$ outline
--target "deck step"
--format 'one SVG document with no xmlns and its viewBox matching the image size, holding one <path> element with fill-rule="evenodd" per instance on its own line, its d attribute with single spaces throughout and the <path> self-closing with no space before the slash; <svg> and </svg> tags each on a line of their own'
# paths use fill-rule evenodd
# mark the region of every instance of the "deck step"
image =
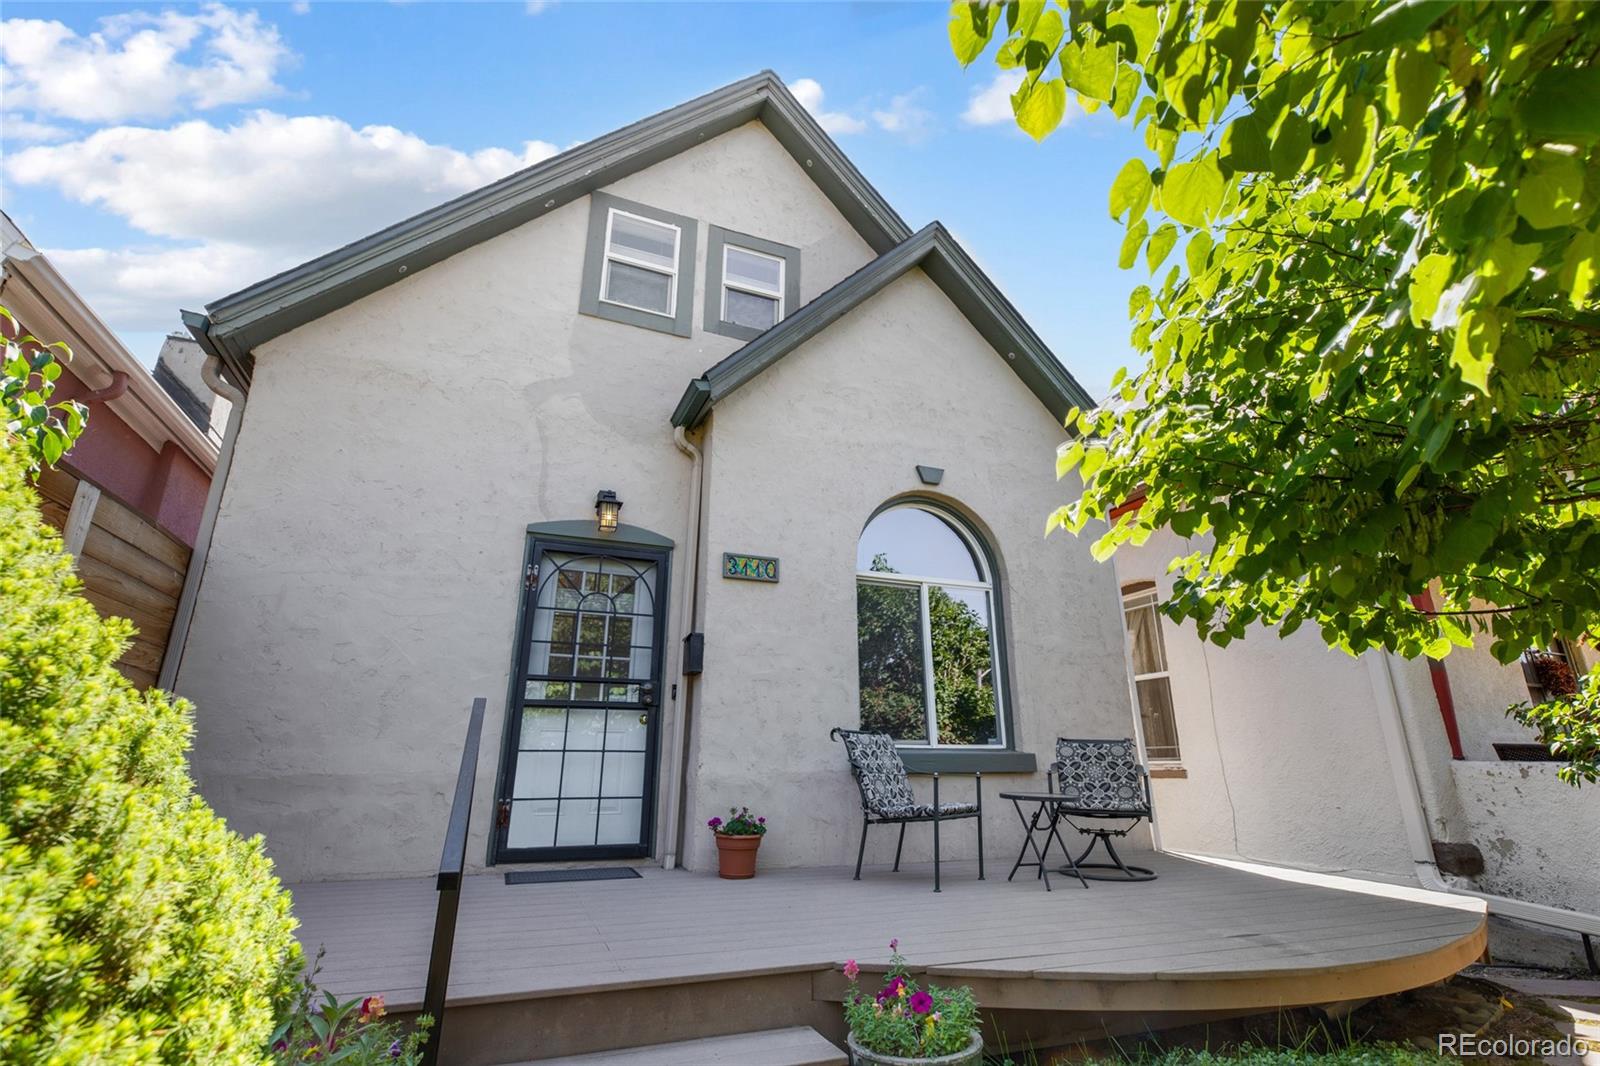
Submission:
<svg viewBox="0 0 1600 1066">
<path fill-rule="evenodd" d="M 518 1066 L 758 1066 L 846 1066 L 847 1056 L 811 1027 L 799 1026 L 623 1049 L 514 1064 Z"/>
</svg>

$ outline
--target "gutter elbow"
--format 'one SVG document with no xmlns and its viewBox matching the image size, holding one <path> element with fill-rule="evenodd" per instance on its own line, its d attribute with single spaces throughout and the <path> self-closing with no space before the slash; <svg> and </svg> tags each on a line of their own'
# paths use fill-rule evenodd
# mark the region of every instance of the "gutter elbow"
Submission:
<svg viewBox="0 0 1600 1066">
<path fill-rule="evenodd" d="M 222 363 L 218 356 L 213 355 L 208 357 L 202 367 L 201 373 L 202 379 L 211 391 L 234 405 L 240 405 L 244 399 L 244 393 L 238 388 L 227 382 L 221 375 Z"/>
<path fill-rule="evenodd" d="M 106 386 L 83 394 L 75 398 L 80 403 L 87 405 L 106 402 L 119 398 L 126 393 L 130 380 L 128 373 L 121 371 L 112 371 L 112 381 Z"/>
</svg>

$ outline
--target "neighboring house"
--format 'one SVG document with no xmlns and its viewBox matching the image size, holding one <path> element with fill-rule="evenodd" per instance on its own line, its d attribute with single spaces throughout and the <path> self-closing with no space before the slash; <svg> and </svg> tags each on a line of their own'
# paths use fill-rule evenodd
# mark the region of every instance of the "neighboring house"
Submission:
<svg viewBox="0 0 1600 1066">
<path fill-rule="evenodd" d="M 1059 495 L 1049 459 L 1082 388 L 938 222 L 913 233 L 771 74 L 763 73 L 613 133 L 217 302 L 188 319 L 197 339 L 246 389 L 175 689 L 198 704 L 193 770 L 207 799 L 243 833 L 260 832 L 286 880 L 421 875 L 435 866 L 471 697 L 491 697 L 472 824 L 475 863 L 647 857 L 700 870 L 716 863 L 705 820 L 747 802 L 771 819 L 763 866 L 844 865 L 855 859 L 861 807 L 833 726 L 892 728 L 913 770 L 983 770 L 991 861 L 1015 856 L 1015 818 L 1000 789 L 1040 789 L 1057 735 L 1126 737 L 1132 722 L 1115 574 L 1093 562 L 1086 541 L 1042 537 L 1041 501 Z M 973 857 L 973 832 L 947 828 L 945 858 Z M 926 829 L 907 837 L 908 862 L 932 854 Z M 944 798 L 970 799 L 972 778 L 949 778 Z M 892 831 L 868 843 L 873 862 L 893 855 Z"/>
<path fill-rule="evenodd" d="M 1168 562 L 1205 546 L 1162 530 L 1142 546 L 1120 549 L 1114 560 L 1124 599 L 1142 730 L 1151 758 L 1163 848 L 1384 879 L 1428 879 L 1433 866 L 1460 887 L 1595 915 L 1600 899 L 1600 790 L 1565 785 L 1534 734 L 1504 713 L 1509 706 L 1541 695 L 1541 680 L 1531 662 L 1507 666 L 1494 661 L 1484 643 L 1432 664 L 1371 652 L 1357 659 L 1327 646 L 1311 626 L 1282 639 L 1262 628 L 1224 648 L 1201 642 L 1194 631 L 1158 615 L 1154 605 L 1172 590 Z M 1580 673 L 1594 665 L 1594 650 L 1572 643 L 1552 650 Z M 1567 961 L 1581 965 L 1581 948 L 1572 937 Z"/>
<path fill-rule="evenodd" d="M 0 213 L 0 244 L 4 244 L 0 299 L 27 331 L 46 342 L 64 341 L 73 351 L 56 386 L 55 400 L 77 400 L 88 408 L 87 429 L 57 465 L 42 472 L 38 483 L 47 519 L 62 532 L 89 597 L 102 614 L 130 618 L 139 630 L 117 666 L 141 688 L 155 683 L 161 667 L 217 458 L 217 448 L 115 337 L 42 253 L 35 248 L 10 218 Z"/>
<path fill-rule="evenodd" d="M 220 444 L 231 409 L 230 401 L 212 389 L 205 381 L 205 365 L 209 357 L 191 336 L 181 333 L 173 333 L 164 338 L 152 375 L 195 425 L 215 444 Z"/>
</svg>

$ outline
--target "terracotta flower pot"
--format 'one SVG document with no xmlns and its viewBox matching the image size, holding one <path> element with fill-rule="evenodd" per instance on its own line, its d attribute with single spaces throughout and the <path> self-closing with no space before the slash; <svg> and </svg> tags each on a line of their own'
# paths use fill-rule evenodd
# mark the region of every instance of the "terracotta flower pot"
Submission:
<svg viewBox="0 0 1600 1066">
<path fill-rule="evenodd" d="M 719 876 L 726 879 L 749 879 L 755 876 L 758 849 L 763 838 L 762 834 L 734 835 L 716 833 L 715 838 L 719 851 Z"/>
<path fill-rule="evenodd" d="M 852 1032 L 848 1037 L 848 1046 L 854 1066 L 981 1066 L 983 1043 L 981 1033 L 973 1029 L 968 1047 L 952 1054 L 930 1058 L 909 1058 L 873 1052 L 861 1046 Z"/>
</svg>

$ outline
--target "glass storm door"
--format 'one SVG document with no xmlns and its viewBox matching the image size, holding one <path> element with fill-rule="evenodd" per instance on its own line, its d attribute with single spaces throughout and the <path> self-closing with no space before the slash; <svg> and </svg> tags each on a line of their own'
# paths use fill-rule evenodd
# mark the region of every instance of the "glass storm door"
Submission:
<svg viewBox="0 0 1600 1066">
<path fill-rule="evenodd" d="M 665 554 L 534 543 L 528 572 L 518 655 L 520 705 L 512 713 L 497 813 L 497 861 L 648 856 L 652 837 L 658 725 L 658 692 L 664 617 Z"/>
</svg>

